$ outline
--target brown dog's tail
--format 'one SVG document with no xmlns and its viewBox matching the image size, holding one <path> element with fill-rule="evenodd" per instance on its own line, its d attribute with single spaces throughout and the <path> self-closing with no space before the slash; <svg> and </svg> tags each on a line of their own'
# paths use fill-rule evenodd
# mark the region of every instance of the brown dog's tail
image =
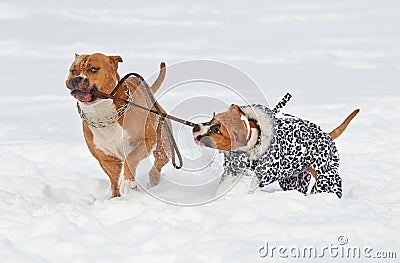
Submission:
<svg viewBox="0 0 400 263">
<path fill-rule="evenodd" d="M 151 91 L 154 93 L 156 93 L 161 86 L 161 85 L 165 78 L 166 72 L 166 66 L 164 62 L 161 62 L 160 65 L 160 71 L 158 76 L 154 83 L 153 83 L 151 87 Z"/>
<path fill-rule="evenodd" d="M 334 140 L 340 136 L 347 127 L 348 125 L 354 117 L 358 114 L 360 110 L 358 109 L 356 109 L 346 118 L 342 124 L 341 124 L 331 132 L 329 133 L 330 137 Z"/>
</svg>

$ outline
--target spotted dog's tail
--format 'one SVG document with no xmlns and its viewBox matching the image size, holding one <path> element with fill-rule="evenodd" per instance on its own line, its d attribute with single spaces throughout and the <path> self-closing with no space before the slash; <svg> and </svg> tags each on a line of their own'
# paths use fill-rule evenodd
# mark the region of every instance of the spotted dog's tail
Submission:
<svg viewBox="0 0 400 263">
<path fill-rule="evenodd" d="M 359 113 L 360 109 L 356 109 L 346 118 L 342 124 L 341 124 L 331 132 L 329 134 L 332 139 L 333 140 L 334 140 L 340 136 L 354 117 Z M 317 179 L 317 173 L 312 167 L 308 167 L 309 170 L 314 178 Z"/>
<path fill-rule="evenodd" d="M 343 123 L 339 125 L 339 126 L 329 133 L 330 137 L 334 140 L 340 136 L 347 127 L 348 125 L 354 117 L 358 114 L 360 110 L 358 109 L 356 109 L 345 119 Z"/>
<path fill-rule="evenodd" d="M 152 84 L 151 89 L 152 92 L 155 93 L 157 92 L 165 78 L 166 72 L 166 66 L 164 62 L 161 62 L 160 65 L 160 71 L 158 76 L 154 83 Z"/>
<path fill-rule="evenodd" d="M 331 132 L 329 134 L 332 139 L 333 140 L 334 140 L 340 136 L 354 117 L 358 114 L 360 110 L 358 109 L 356 109 L 346 118 L 342 124 L 341 124 Z M 312 167 L 308 167 L 309 170 L 314 178 L 317 179 L 317 173 Z"/>
<path fill-rule="evenodd" d="M 339 126 L 329 133 L 330 137 L 334 140 L 340 136 L 354 117 L 359 113 L 360 109 L 356 109 L 345 119 L 343 123 L 339 125 Z M 272 114 L 277 114 L 287 103 L 291 98 L 292 97 L 291 94 L 287 93 L 275 107 L 272 111 L 274 113 Z M 293 115 L 285 114 L 283 115 L 291 116 Z"/>
</svg>

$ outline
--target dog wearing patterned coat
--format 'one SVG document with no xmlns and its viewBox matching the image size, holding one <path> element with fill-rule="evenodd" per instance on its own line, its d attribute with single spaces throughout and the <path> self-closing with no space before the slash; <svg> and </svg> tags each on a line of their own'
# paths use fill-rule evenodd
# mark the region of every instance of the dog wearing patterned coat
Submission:
<svg viewBox="0 0 400 263">
<path fill-rule="evenodd" d="M 339 136 L 359 111 L 358 109 L 352 112 L 341 125 L 330 133 L 325 133 L 317 124 L 289 115 L 280 118 L 275 117 L 281 106 L 282 108 L 291 97 L 288 93 L 284 99 L 274 110 L 262 105 L 255 105 L 239 106 L 232 104 L 227 111 L 214 116 L 212 120 L 206 123 L 198 124 L 193 128 L 194 139 L 197 144 L 208 147 L 218 149 L 224 152 L 224 170 L 223 177 L 230 175 L 234 176 L 242 174 L 249 174 L 255 176 L 258 187 L 263 187 L 277 180 L 283 190 L 296 190 L 306 195 L 312 175 L 317 180 L 311 190 L 311 193 L 327 192 L 336 194 L 340 199 L 342 195 L 342 181 L 339 175 L 339 155 L 333 140 Z"/>
</svg>

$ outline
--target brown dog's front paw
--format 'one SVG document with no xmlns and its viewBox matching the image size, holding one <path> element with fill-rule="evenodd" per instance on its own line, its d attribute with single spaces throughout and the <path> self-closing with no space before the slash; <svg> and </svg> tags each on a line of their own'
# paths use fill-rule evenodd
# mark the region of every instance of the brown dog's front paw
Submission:
<svg viewBox="0 0 400 263">
<path fill-rule="evenodd" d="M 119 190 L 117 189 L 118 190 L 113 190 L 112 193 L 112 197 L 110 198 L 120 197 L 121 196 Z"/>
<path fill-rule="evenodd" d="M 122 179 L 119 186 L 119 190 L 122 195 L 124 195 L 132 191 L 137 189 L 137 184 L 135 180 L 132 180 Z"/>
</svg>

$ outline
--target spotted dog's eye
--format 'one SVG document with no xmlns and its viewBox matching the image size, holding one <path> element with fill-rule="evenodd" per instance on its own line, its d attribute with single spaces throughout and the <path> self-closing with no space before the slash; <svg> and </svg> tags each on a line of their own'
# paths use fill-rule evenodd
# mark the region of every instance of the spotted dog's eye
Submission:
<svg viewBox="0 0 400 263">
<path fill-rule="evenodd" d="M 90 73 L 97 73 L 99 69 L 100 68 L 95 68 L 93 67 L 89 69 Z"/>
<path fill-rule="evenodd" d="M 217 126 L 216 125 L 213 129 L 213 132 L 217 134 L 222 135 L 220 128 Z"/>
<path fill-rule="evenodd" d="M 72 69 L 71 72 L 71 74 L 75 75 L 76 74 L 76 70 L 74 69 Z"/>
</svg>

